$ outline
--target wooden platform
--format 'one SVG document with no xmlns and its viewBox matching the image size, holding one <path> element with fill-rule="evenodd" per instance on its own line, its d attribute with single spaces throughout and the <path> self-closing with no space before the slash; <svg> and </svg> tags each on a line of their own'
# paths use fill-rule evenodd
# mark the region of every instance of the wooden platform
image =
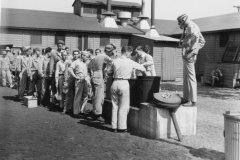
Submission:
<svg viewBox="0 0 240 160">
<path fill-rule="evenodd" d="M 158 139 L 162 138 L 177 137 L 176 133 L 170 114 L 168 109 L 158 108 L 155 107 L 154 104 L 144 103 L 142 103 L 140 107 L 141 108 L 131 107 L 129 111 L 127 125 L 128 123 L 128 129 L 133 133 L 140 136 L 151 139 Z M 195 135 L 196 133 L 197 110 L 197 107 L 185 107 L 181 106 L 176 112 L 176 116 L 180 130 L 181 130 L 182 135 Z M 112 106 L 111 101 L 105 101 L 104 104 L 103 111 L 103 115 L 107 122 L 111 122 L 111 114 Z"/>
<path fill-rule="evenodd" d="M 137 108 L 131 107 L 128 117 L 128 125 L 130 129 L 137 130 L 139 135 L 147 138 L 154 139 L 164 138 L 175 137 L 177 136 L 176 133 L 170 114 L 168 109 L 158 108 L 154 107 L 155 105 L 147 103 L 142 103 L 139 109 Z M 177 110 L 176 115 L 177 121 L 182 134 L 183 135 L 195 135 L 196 133 L 197 110 L 197 107 L 184 107 L 182 106 Z"/>
<path fill-rule="evenodd" d="M 28 107 L 29 108 L 34 108 L 38 107 L 37 102 L 37 98 L 32 98 L 32 96 L 24 96 L 24 105 Z"/>
</svg>

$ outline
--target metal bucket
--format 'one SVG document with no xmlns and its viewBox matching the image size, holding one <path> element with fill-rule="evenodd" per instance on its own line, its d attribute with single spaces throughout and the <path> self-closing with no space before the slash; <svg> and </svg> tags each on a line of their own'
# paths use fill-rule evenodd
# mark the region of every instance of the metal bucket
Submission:
<svg viewBox="0 0 240 160">
<path fill-rule="evenodd" d="M 227 111 L 224 115 L 224 120 L 225 138 L 225 160 L 240 160 L 240 111 Z"/>
</svg>

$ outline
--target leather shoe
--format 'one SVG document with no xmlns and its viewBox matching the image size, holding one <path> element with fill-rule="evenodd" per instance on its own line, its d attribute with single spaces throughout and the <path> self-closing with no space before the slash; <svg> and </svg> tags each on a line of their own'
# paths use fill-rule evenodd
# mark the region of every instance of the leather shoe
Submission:
<svg viewBox="0 0 240 160">
<path fill-rule="evenodd" d="M 105 120 L 99 115 L 94 115 L 92 119 L 92 120 L 101 122 L 105 122 Z"/>
<path fill-rule="evenodd" d="M 183 106 L 189 107 L 193 105 L 192 104 L 189 100 L 189 102 L 183 104 Z"/>
<path fill-rule="evenodd" d="M 121 133 L 127 133 L 127 129 L 118 129 L 118 132 Z"/>
</svg>

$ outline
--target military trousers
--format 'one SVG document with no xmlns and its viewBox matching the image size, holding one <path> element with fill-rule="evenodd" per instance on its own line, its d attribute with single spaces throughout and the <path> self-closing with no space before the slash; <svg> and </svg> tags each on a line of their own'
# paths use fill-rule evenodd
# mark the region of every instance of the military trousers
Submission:
<svg viewBox="0 0 240 160">
<path fill-rule="evenodd" d="M 100 70 L 98 71 L 93 72 L 93 75 L 91 79 L 92 91 L 93 95 L 92 96 L 93 112 L 96 115 L 101 115 L 102 113 L 102 107 L 104 100 L 104 83 L 102 70 L 101 72 Z"/>
<path fill-rule="evenodd" d="M 4 86 L 8 85 L 5 83 L 8 82 L 9 86 L 12 85 L 12 80 L 11 73 L 9 69 L 2 69 L 2 86 L 6 87 Z"/>
<path fill-rule="evenodd" d="M 38 73 L 38 71 L 31 71 L 32 73 L 32 80 L 30 80 L 30 84 L 28 92 L 28 95 L 32 96 L 35 91 L 37 91 L 37 94 L 38 104 L 39 106 L 42 99 L 41 95 L 42 96 L 41 92 L 42 90 L 42 78 Z"/>
<path fill-rule="evenodd" d="M 127 129 L 127 116 L 129 111 L 130 105 L 130 95 L 129 84 L 128 80 L 114 80 L 114 81 L 111 87 L 112 99 L 112 122 L 111 120 L 112 128 L 115 129 L 120 129 L 122 130 Z"/>
</svg>

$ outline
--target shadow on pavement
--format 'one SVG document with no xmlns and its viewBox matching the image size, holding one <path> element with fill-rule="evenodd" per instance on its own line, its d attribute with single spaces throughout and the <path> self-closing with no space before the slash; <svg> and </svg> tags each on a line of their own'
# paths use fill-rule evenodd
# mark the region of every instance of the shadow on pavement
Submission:
<svg viewBox="0 0 240 160">
<path fill-rule="evenodd" d="M 198 85 L 198 87 L 197 92 L 198 96 L 214 98 L 215 99 L 220 99 L 224 100 L 229 99 L 240 99 L 240 91 L 232 88 L 224 88 L 216 87 L 212 88 L 211 86 L 203 85 Z M 164 91 L 175 91 L 182 92 L 182 85 L 178 85 L 166 83 L 165 84 L 161 84 L 161 89 Z"/>
<path fill-rule="evenodd" d="M 201 159 L 217 160 L 224 160 L 225 158 L 225 154 L 223 152 L 219 152 L 214 150 L 210 150 L 205 148 L 193 149 L 193 148 L 189 151 L 194 157 L 203 158 Z"/>
<path fill-rule="evenodd" d="M 201 159 L 217 160 L 224 160 L 225 158 L 225 154 L 222 152 L 220 152 L 215 150 L 211 150 L 206 148 L 202 148 L 196 149 L 189 146 L 183 145 L 179 143 L 175 142 L 171 142 L 163 139 L 159 139 L 159 141 L 179 146 L 184 147 L 187 149 L 189 149 L 189 153 L 193 155 L 194 157 L 203 158 Z"/>
<path fill-rule="evenodd" d="M 19 102 L 18 96 L 16 95 L 14 96 L 2 96 L 3 99 L 12 101 L 17 102 Z"/>
<path fill-rule="evenodd" d="M 106 126 L 106 124 L 100 122 L 94 121 L 83 119 L 82 119 L 77 123 L 91 127 L 93 127 L 97 129 L 105 130 L 111 132 L 112 132 L 112 129 L 111 128 Z"/>
</svg>

